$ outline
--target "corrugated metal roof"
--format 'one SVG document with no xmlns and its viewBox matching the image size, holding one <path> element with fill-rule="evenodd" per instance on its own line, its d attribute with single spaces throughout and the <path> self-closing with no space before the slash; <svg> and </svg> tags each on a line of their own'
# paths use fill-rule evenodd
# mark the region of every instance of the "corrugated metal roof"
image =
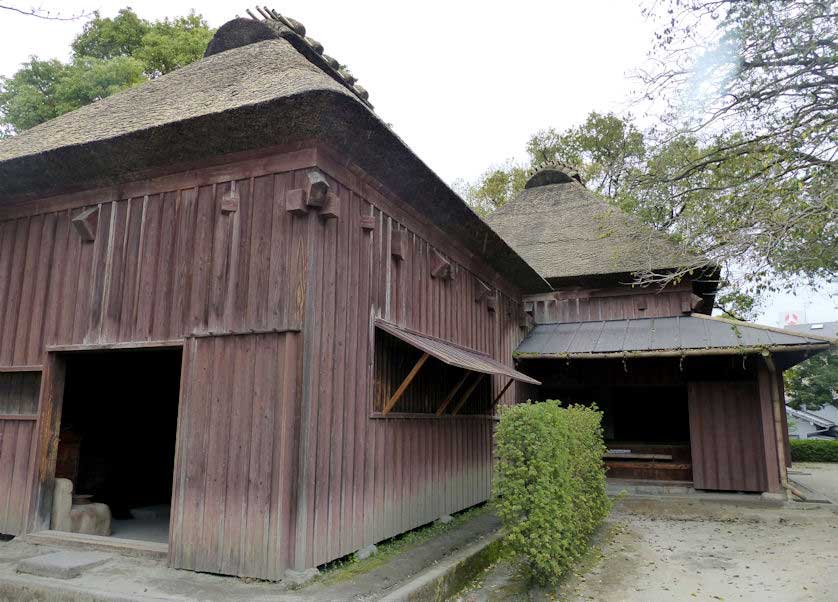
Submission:
<svg viewBox="0 0 838 602">
<path fill-rule="evenodd" d="M 545 357 L 588 356 L 602 354 L 635 354 L 658 355 L 666 353 L 688 353 L 703 350 L 729 350 L 734 353 L 746 350 L 792 351 L 801 347 L 819 346 L 826 348 L 835 341 L 825 337 L 790 332 L 769 327 L 704 316 L 675 316 L 670 317 L 548 324 L 537 325 L 514 353 L 518 356 Z"/>
<path fill-rule="evenodd" d="M 830 322 L 825 322 L 801 324 L 787 326 L 786 329 L 798 332 L 814 334 L 820 336 L 825 336 L 834 338 L 838 338 L 838 321 L 828 321 Z"/>
<path fill-rule="evenodd" d="M 505 376 L 523 382 L 538 385 L 542 383 L 496 360 L 488 355 L 428 336 L 404 329 L 383 320 L 376 320 L 376 327 L 447 364 L 476 372 Z"/>
<path fill-rule="evenodd" d="M 824 429 L 836 426 L 835 422 L 822 417 L 807 411 L 794 409 L 787 405 L 786 406 L 786 411 L 793 417 L 807 421 L 814 425 L 818 426 Z"/>
</svg>

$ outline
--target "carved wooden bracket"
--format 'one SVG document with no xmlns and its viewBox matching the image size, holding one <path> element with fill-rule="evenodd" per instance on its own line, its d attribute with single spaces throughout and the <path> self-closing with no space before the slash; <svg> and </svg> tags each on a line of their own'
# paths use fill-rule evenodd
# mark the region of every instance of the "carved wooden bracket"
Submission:
<svg viewBox="0 0 838 602">
<path fill-rule="evenodd" d="M 492 291 L 491 287 L 490 287 L 481 280 L 477 279 L 476 282 L 476 291 L 474 299 L 476 303 L 480 303 L 483 299 L 489 296 Z"/>
<path fill-rule="evenodd" d="M 331 192 L 327 192 L 321 209 L 319 214 L 322 219 L 336 219 L 340 217 L 340 198 L 335 194 Z M 310 194 L 308 198 L 312 198 Z"/>
<path fill-rule="evenodd" d="M 326 179 L 325 175 L 319 170 L 314 169 L 307 172 L 306 176 L 308 181 L 307 199 L 306 204 L 310 207 L 315 207 L 319 208 L 324 206 L 327 202 L 327 196 L 330 190 L 330 186 Z"/>
<path fill-rule="evenodd" d="M 72 223 L 77 233 L 84 242 L 89 242 L 94 241 L 97 233 L 99 206 L 83 210 L 72 219 Z"/>
<path fill-rule="evenodd" d="M 367 232 L 374 231 L 376 226 L 376 221 L 374 216 L 370 215 L 364 215 L 360 217 L 360 225 L 363 230 Z"/>
<path fill-rule="evenodd" d="M 406 243 L 407 233 L 405 230 L 392 230 L 391 237 L 391 256 L 400 261 L 404 259 L 406 255 Z"/>
<path fill-rule="evenodd" d="M 307 196 L 307 192 L 303 189 L 294 189 L 286 192 L 286 211 L 295 215 L 303 215 L 307 213 L 307 206 L 306 202 Z"/>
<path fill-rule="evenodd" d="M 445 280 L 452 279 L 451 263 L 437 251 L 434 249 L 431 266 L 431 277 Z"/>
<path fill-rule="evenodd" d="M 236 188 L 235 180 L 231 185 L 231 189 L 222 196 L 221 205 L 221 213 L 230 213 L 238 211 L 240 202 L 240 196 Z"/>
</svg>

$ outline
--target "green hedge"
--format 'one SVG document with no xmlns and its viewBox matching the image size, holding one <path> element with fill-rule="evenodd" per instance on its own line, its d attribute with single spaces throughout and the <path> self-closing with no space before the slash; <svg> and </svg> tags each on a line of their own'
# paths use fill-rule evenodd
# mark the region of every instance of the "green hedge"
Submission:
<svg viewBox="0 0 838 602">
<path fill-rule="evenodd" d="M 610 510 L 610 503 L 606 495 L 605 476 L 602 459 L 605 448 L 602 437 L 601 414 L 597 409 L 580 406 L 561 407 L 558 401 L 512 405 L 503 409 L 497 429 L 497 460 L 494 484 L 494 503 L 505 530 L 505 542 L 520 560 L 526 573 L 540 584 L 555 583 L 586 551 L 591 537 Z"/>
<path fill-rule="evenodd" d="M 817 440 L 813 439 L 801 440 L 792 439 L 790 442 L 792 460 L 798 462 L 838 462 L 838 440 Z"/>
</svg>

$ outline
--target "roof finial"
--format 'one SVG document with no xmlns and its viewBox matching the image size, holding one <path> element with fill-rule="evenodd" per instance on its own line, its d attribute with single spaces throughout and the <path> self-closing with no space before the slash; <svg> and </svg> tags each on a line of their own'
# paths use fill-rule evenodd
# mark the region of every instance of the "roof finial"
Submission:
<svg viewBox="0 0 838 602">
<path fill-rule="evenodd" d="M 544 185 L 570 182 L 575 180 L 579 183 L 584 185 L 584 182 L 578 170 L 562 162 L 555 160 L 550 161 L 545 161 L 532 167 L 527 174 L 527 182 L 524 188 L 531 188 Z"/>
</svg>

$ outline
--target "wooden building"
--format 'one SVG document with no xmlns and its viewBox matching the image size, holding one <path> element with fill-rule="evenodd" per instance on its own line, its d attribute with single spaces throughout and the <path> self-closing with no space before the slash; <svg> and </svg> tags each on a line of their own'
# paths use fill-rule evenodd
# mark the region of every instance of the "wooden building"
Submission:
<svg viewBox="0 0 838 602">
<path fill-rule="evenodd" d="M 529 392 L 533 398 L 597 404 L 604 412 L 604 432 L 609 451 L 606 461 L 609 477 L 677 481 L 707 490 L 779 493 L 786 481 L 786 464 L 790 463 L 781 371 L 830 346 L 831 339 L 711 317 L 717 272 L 697 267 L 707 263 L 689 254 L 665 236 L 639 224 L 587 189 L 574 169 L 555 164 L 544 166 L 533 174 L 522 193 L 491 216 L 489 222 L 555 288 L 551 293 L 527 295 L 524 300 L 535 326 L 515 352 L 521 370 L 544 382 Z M 631 286 L 637 273 L 661 273 L 696 266 L 696 275 L 664 288 Z"/>
<path fill-rule="evenodd" d="M 33 128 L 0 144 L 0 534 L 49 530 L 55 478 L 70 478 L 76 490 L 110 506 L 116 538 L 138 509 L 165 507 L 171 517 L 163 541 L 172 567 L 277 580 L 286 569 L 316 566 L 487 499 L 491 488 L 493 405 L 515 399 L 511 381 L 539 382 L 512 369 L 512 352 L 525 333 L 521 326 L 523 292 L 549 291 L 547 283 L 445 185 L 372 111 L 365 91 L 294 21 L 273 14 L 266 20 L 237 19 L 221 27 L 201 61 Z"/>
<path fill-rule="evenodd" d="M 782 368 L 830 343 L 809 335 L 747 346 L 710 343 L 699 360 L 684 341 L 603 347 L 605 339 L 560 333 L 558 328 L 621 321 L 630 332 L 643 320 L 709 313 L 714 284 L 697 280 L 653 294 L 621 285 L 653 255 L 664 268 L 690 261 L 667 241 L 636 236 L 622 216 L 610 214 L 567 170 L 541 170 L 521 197 L 499 212 L 488 227 L 375 115 L 365 90 L 294 21 L 264 10 L 261 19 L 236 19 L 220 27 L 203 60 L 0 141 L 0 533 L 13 535 L 50 530 L 55 479 L 70 479 L 77 493 L 109 506 L 115 536 L 156 537 L 141 529 L 144 515 L 166 520 L 158 536 L 172 567 L 277 580 L 288 569 L 316 566 L 485 500 L 490 496 L 494 407 L 534 396 L 601 402 L 610 418 L 623 401 L 638 409 L 626 437 L 673 448 L 644 453 L 685 465 L 698 488 L 777 491 L 784 473 L 775 402 Z M 694 317 L 669 332 L 692 328 L 710 319 Z M 651 476 L 673 468 L 649 461 Z M 598 229 L 606 219 L 615 219 L 606 238 Z M 721 435 L 713 424 L 740 431 Z"/>
</svg>

